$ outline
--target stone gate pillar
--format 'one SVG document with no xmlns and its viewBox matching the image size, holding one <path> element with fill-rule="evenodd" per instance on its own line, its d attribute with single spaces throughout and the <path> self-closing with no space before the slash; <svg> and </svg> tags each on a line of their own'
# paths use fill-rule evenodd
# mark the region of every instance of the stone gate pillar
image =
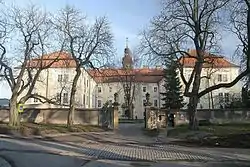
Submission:
<svg viewBox="0 0 250 167">
<path fill-rule="evenodd" d="M 119 108 L 117 107 L 119 107 L 118 98 L 118 93 L 115 93 L 114 96 L 113 111 L 113 115 L 112 113 L 113 117 L 112 119 L 113 125 L 113 129 L 118 129 L 119 123 L 119 117 L 118 112 Z"/>
<path fill-rule="evenodd" d="M 152 121 L 151 122 L 151 117 L 150 113 L 151 111 L 151 107 L 152 103 L 148 100 L 150 100 L 150 95 L 147 91 L 146 96 L 146 102 L 144 103 L 145 109 L 145 114 L 144 112 L 145 116 L 145 121 L 144 119 L 145 123 L 145 128 L 147 129 L 151 129 L 151 126 L 150 125 Z"/>
</svg>

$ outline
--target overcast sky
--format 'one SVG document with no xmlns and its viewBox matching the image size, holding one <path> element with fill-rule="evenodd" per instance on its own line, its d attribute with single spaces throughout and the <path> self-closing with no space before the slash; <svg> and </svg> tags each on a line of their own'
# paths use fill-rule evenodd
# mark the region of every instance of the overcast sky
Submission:
<svg viewBox="0 0 250 167">
<path fill-rule="evenodd" d="M 31 3 L 39 5 L 47 10 L 52 12 L 56 12 L 67 4 L 73 5 L 78 8 L 82 10 L 82 12 L 87 14 L 90 19 L 93 19 L 97 16 L 101 16 L 106 15 L 111 23 L 112 29 L 115 39 L 115 46 L 117 50 L 117 58 L 122 58 L 125 45 L 126 37 L 128 37 L 128 43 L 129 47 L 133 49 L 139 42 L 138 35 L 139 31 L 143 29 L 149 22 L 151 18 L 159 13 L 160 7 L 159 0 L 19 0 L 13 1 L 9 0 L 5 0 L 6 3 L 14 3 L 18 5 L 25 6 Z M 226 35 L 223 41 L 222 54 L 231 57 L 234 51 L 235 46 L 234 41 L 235 40 L 231 35 Z M 8 86 L 0 83 L 0 97 L 10 97 L 10 92 Z"/>
</svg>

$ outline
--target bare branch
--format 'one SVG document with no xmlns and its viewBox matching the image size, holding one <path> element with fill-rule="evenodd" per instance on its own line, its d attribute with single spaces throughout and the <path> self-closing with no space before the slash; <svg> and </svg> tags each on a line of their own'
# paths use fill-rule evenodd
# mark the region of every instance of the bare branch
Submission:
<svg viewBox="0 0 250 167">
<path fill-rule="evenodd" d="M 246 70 L 243 72 L 235 78 L 232 82 L 228 83 L 223 83 L 209 87 L 210 88 L 207 88 L 199 93 L 198 96 L 199 97 L 201 97 L 210 92 L 217 89 L 222 88 L 229 88 L 233 86 L 240 80 L 248 74 L 250 73 L 250 71 L 248 70 Z"/>
<path fill-rule="evenodd" d="M 82 73 L 83 68 L 87 69 L 88 68 L 97 68 L 103 65 L 96 64 L 102 61 L 102 64 L 105 64 L 105 57 L 112 55 L 112 51 L 113 45 L 112 46 L 113 37 L 110 29 L 110 25 L 105 17 L 101 17 L 96 19 L 94 24 L 89 24 L 87 18 L 80 13 L 75 7 L 66 6 L 59 14 L 55 19 L 54 23 L 57 29 L 59 35 L 65 39 L 66 43 L 66 48 L 70 53 L 76 64 L 76 71 L 71 88 L 69 120 L 68 123 L 72 125 L 72 113 L 75 109 L 75 101 L 76 87 L 79 79 Z M 93 61 L 97 59 L 99 61 Z"/>
</svg>

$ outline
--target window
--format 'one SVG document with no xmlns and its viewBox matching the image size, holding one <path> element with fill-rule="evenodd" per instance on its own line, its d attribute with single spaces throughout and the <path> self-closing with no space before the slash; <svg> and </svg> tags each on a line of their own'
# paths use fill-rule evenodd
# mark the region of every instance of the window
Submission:
<svg viewBox="0 0 250 167">
<path fill-rule="evenodd" d="M 218 82 L 221 82 L 222 80 L 222 75 L 220 74 L 218 74 Z"/>
<path fill-rule="evenodd" d="M 101 100 L 96 101 L 99 103 L 97 104 L 100 109 L 101 105 Z"/>
<path fill-rule="evenodd" d="M 62 82 L 62 75 L 60 75 L 62 74 L 58 75 L 58 82 Z"/>
<path fill-rule="evenodd" d="M 109 104 L 111 105 L 112 104 L 112 100 L 109 100 Z"/>
<path fill-rule="evenodd" d="M 89 80 L 87 80 L 87 88 L 89 85 Z"/>
<path fill-rule="evenodd" d="M 227 82 L 228 81 L 227 76 L 227 74 L 224 74 L 223 77 L 223 82 Z"/>
<path fill-rule="evenodd" d="M 127 69 L 131 67 L 129 64 L 125 64 L 127 65 L 125 66 Z"/>
<path fill-rule="evenodd" d="M 84 76 L 84 92 L 86 92 L 86 78 Z"/>
<path fill-rule="evenodd" d="M 157 87 L 154 87 L 154 92 L 157 92 Z"/>
<path fill-rule="evenodd" d="M 223 93 L 220 93 L 218 94 L 219 98 L 219 102 L 222 103 L 223 101 Z"/>
<path fill-rule="evenodd" d="M 145 105 L 146 101 L 144 98 L 143 103 L 143 107 Z"/>
<path fill-rule="evenodd" d="M 64 74 L 64 82 L 67 82 L 69 78 L 69 75 L 68 74 Z"/>
<path fill-rule="evenodd" d="M 59 104 L 61 102 L 60 99 L 60 93 L 57 93 L 56 96 L 56 100 Z"/>
<path fill-rule="evenodd" d="M 38 76 L 37 80 L 38 82 L 42 82 L 43 81 L 41 76 Z"/>
<path fill-rule="evenodd" d="M 35 103 L 38 102 L 38 99 L 34 98 L 34 101 Z M 36 92 L 35 95 L 38 95 Z"/>
<path fill-rule="evenodd" d="M 86 102 L 85 93 L 83 96 L 83 104 L 85 107 Z"/>
<path fill-rule="evenodd" d="M 229 103 L 229 93 L 224 93 L 225 98 L 225 102 L 228 103 Z"/>
<path fill-rule="evenodd" d="M 158 105 L 158 101 L 156 100 L 154 100 L 154 107 L 157 107 Z"/>
<path fill-rule="evenodd" d="M 63 103 L 66 104 L 68 103 L 68 93 L 63 93 Z"/>
<path fill-rule="evenodd" d="M 109 92 L 112 92 L 112 87 L 109 87 Z"/>
<path fill-rule="evenodd" d="M 146 87 L 143 87 L 143 92 L 146 92 Z"/>
<path fill-rule="evenodd" d="M 98 87 L 98 93 L 101 93 L 101 87 Z"/>
</svg>

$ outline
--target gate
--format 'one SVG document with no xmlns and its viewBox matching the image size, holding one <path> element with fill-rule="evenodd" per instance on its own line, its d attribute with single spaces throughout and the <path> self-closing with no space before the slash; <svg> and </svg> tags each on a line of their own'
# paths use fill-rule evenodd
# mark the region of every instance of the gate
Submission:
<svg viewBox="0 0 250 167">
<path fill-rule="evenodd" d="M 112 109 L 112 107 L 110 107 L 108 103 L 105 103 L 102 108 L 100 112 L 100 125 L 104 127 L 109 128 L 111 127 L 112 113 L 111 115 L 112 111 L 111 113 Z"/>
</svg>

